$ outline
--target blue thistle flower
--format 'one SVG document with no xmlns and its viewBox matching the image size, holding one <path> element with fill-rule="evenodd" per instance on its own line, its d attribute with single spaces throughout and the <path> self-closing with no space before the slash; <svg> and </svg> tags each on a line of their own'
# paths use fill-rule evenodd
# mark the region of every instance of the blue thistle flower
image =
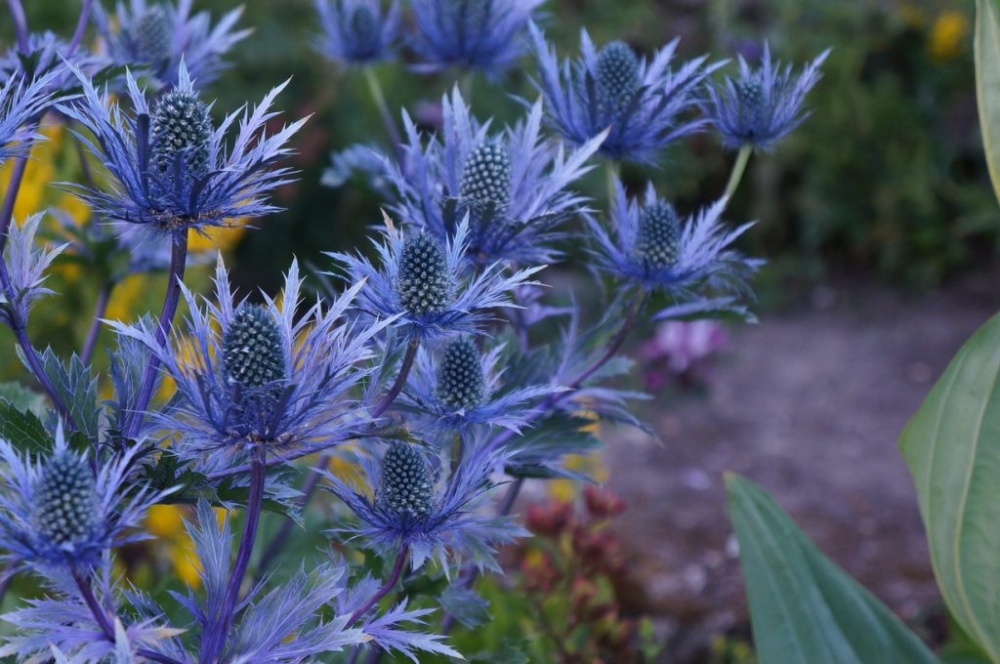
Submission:
<svg viewBox="0 0 1000 664">
<path fill-rule="evenodd" d="M 42 136 L 37 131 L 37 121 L 53 99 L 52 84 L 56 75 L 54 71 L 29 81 L 19 75 L 9 77 L 0 87 L 0 164 L 12 157 L 25 155 L 33 140 L 41 140 Z"/>
<path fill-rule="evenodd" d="M 462 258 L 468 250 L 468 225 L 465 221 L 459 226 L 453 238 L 443 245 L 428 233 L 420 232 L 407 235 L 396 229 L 387 217 L 383 243 L 375 243 L 382 267 L 377 269 L 365 256 L 336 253 L 328 254 L 342 265 L 349 281 L 353 283 L 365 282 L 358 295 L 355 307 L 362 316 L 371 320 L 390 319 L 409 338 L 434 339 L 459 333 L 476 334 L 480 325 L 493 320 L 490 309 L 514 306 L 510 299 L 511 291 L 519 285 L 529 283 L 528 278 L 543 268 L 537 267 L 521 270 L 505 276 L 505 267 L 500 263 L 492 263 L 476 274 Z"/>
<path fill-rule="evenodd" d="M 316 46 L 327 59 L 347 65 L 365 65 L 391 58 L 393 46 L 399 32 L 400 16 L 398 2 L 392 2 L 387 11 L 383 13 L 380 0 L 315 0 L 315 6 L 320 18 L 323 33 Z"/>
<path fill-rule="evenodd" d="M 432 430 L 465 430 L 474 424 L 501 427 L 517 432 L 530 421 L 536 400 L 560 392 L 563 388 L 553 384 L 543 384 L 523 386 L 505 381 L 502 363 L 506 347 L 500 343 L 485 353 L 479 350 L 470 336 L 460 336 L 446 343 L 437 357 L 427 349 L 421 349 L 405 390 L 401 396 L 401 403 L 428 417 Z"/>
<path fill-rule="evenodd" d="M 413 569 L 419 569 L 429 557 L 435 559 L 447 570 L 449 555 L 459 561 L 467 555 L 480 568 L 499 569 L 493 557 L 493 546 L 509 542 L 524 532 L 506 517 L 485 516 L 476 512 L 494 486 L 488 477 L 503 461 L 503 456 L 475 451 L 446 478 L 442 480 L 440 470 L 421 447 L 407 443 L 392 443 L 380 461 L 367 456 L 361 460 L 369 488 L 356 490 L 327 472 L 329 483 L 325 488 L 342 500 L 361 522 L 355 526 L 345 526 L 333 532 L 358 536 L 382 555 L 403 546 L 409 547 Z"/>
<path fill-rule="evenodd" d="M 682 64 L 675 72 L 670 68 L 678 43 L 676 39 L 657 52 L 651 61 L 638 57 L 628 45 L 620 41 L 611 42 L 597 52 L 586 30 L 581 31 L 581 57 L 572 64 L 566 60 L 560 65 L 553 48 L 548 44 L 539 28 L 532 23 L 529 27 L 539 77 L 535 84 L 545 99 L 549 123 L 566 141 L 582 146 L 608 128 L 608 134 L 599 151 L 614 160 L 655 164 L 657 152 L 675 140 L 699 130 L 705 123 L 705 119 L 685 117 L 685 113 L 696 105 L 698 88 L 710 73 L 722 64 L 705 65 L 706 55 Z"/>
<path fill-rule="evenodd" d="M 441 137 L 431 137 L 425 146 L 411 118 L 403 116 L 407 137 L 403 169 L 386 160 L 389 178 L 398 199 L 391 209 L 407 222 L 422 227 L 441 241 L 453 239 L 464 218 L 468 217 L 469 235 L 467 258 L 481 264 L 507 259 L 522 264 L 545 264 L 553 262 L 561 255 L 552 245 L 566 236 L 560 226 L 584 206 L 585 198 L 566 188 L 593 167 L 586 162 L 598 150 L 603 134 L 568 155 L 541 136 L 542 103 L 536 103 L 522 122 L 495 135 L 489 133 L 489 122 L 480 125 L 457 90 L 443 100 L 444 122 Z"/>
<path fill-rule="evenodd" d="M 99 565 L 105 552 L 119 545 L 145 538 L 136 529 L 148 508 L 171 491 L 155 492 L 143 487 L 136 488 L 130 475 L 136 456 L 145 450 L 140 446 L 134 446 L 114 460 L 99 463 L 95 474 L 85 455 L 70 450 L 60 427 L 56 433 L 53 450 L 32 460 L 28 455 L 23 456 L 8 442 L 0 440 L 0 538 L 6 551 L 0 558 L 12 564 L 14 570 L 29 565 L 42 572 L 52 568 L 70 569 L 83 572 Z"/>
<path fill-rule="evenodd" d="M 796 76 L 790 64 L 782 68 L 781 63 L 772 61 L 769 46 L 765 43 L 759 68 L 753 70 L 741 55 L 739 61 L 741 75 L 737 78 L 727 77 L 722 84 L 706 86 L 707 98 L 703 104 L 704 111 L 721 136 L 724 147 L 734 150 L 747 146 L 757 150 L 769 150 L 778 141 L 803 122 L 809 113 L 802 110 L 804 98 L 821 76 L 819 68 L 829 54 L 829 49 L 820 54 Z"/>
<path fill-rule="evenodd" d="M 203 86 L 212 82 L 227 66 L 223 58 L 234 45 L 249 35 L 251 30 L 233 30 L 243 11 L 242 6 L 227 13 L 212 28 L 210 15 L 206 12 L 191 14 L 193 0 L 179 0 L 175 3 L 143 0 L 129 0 L 128 4 L 119 1 L 114 19 L 108 16 L 99 3 L 94 3 L 93 18 L 109 56 L 115 65 L 145 68 L 164 85 L 172 87 L 180 84 L 180 64 L 184 62 L 191 77 L 198 80 Z"/>
<path fill-rule="evenodd" d="M 291 180 L 292 170 L 286 167 L 275 168 L 275 162 L 291 153 L 287 143 L 306 120 L 300 120 L 268 136 L 262 129 L 276 114 L 269 108 L 285 84 L 274 88 L 252 112 L 243 109 L 230 114 L 214 129 L 208 115 L 209 106 L 201 101 L 184 64 L 180 65 L 177 85 L 150 108 L 131 73 L 127 77 L 128 92 L 134 115 L 127 115 L 106 95 L 101 97 L 87 78 L 77 71 L 85 95 L 77 104 L 60 106 L 61 110 L 93 134 L 93 139 L 79 133 L 81 139 L 104 164 L 115 184 L 106 191 L 79 185 L 68 185 L 102 217 L 125 226 L 150 232 L 165 232 L 224 225 L 233 218 L 261 216 L 279 209 L 267 202 L 267 194 Z M 235 138 L 226 134 L 239 118 L 239 130 Z"/>
<path fill-rule="evenodd" d="M 7 271 L 10 285 L 9 297 L 0 291 L 0 321 L 12 328 L 25 325 L 28 319 L 28 314 L 33 302 L 40 297 L 52 293 L 44 284 L 46 278 L 45 271 L 54 259 L 62 253 L 66 245 L 57 246 L 47 249 L 38 246 L 35 240 L 43 214 L 36 214 L 31 216 L 21 224 L 13 224 L 8 231 L 8 242 L 3 253 L 4 266 Z"/>
<path fill-rule="evenodd" d="M 648 290 L 663 289 L 677 301 L 699 299 L 701 290 L 709 289 L 725 295 L 742 295 L 750 291 L 747 281 L 763 262 L 759 260 L 747 258 L 731 246 L 753 224 L 749 223 L 732 230 L 725 228 L 720 217 L 725 208 L 725 200 L 721 200 L 697 215 L 682 222 L 671 204 L 657 197 L 651 183 L 647 188 L 643 201 L 629 200 L 620 181 L 615 182 L 616 195 L 610 213 L 614 237 L 592 215 L 586 215 L 588 226 L 596 245 L 592 251 L 598 269 Z"/>
<path fill-rule="evenodd" d="M 182 290 L 190 311 L 183 333 L 178 329 L 175 348 L 162 348 L 155 341 L 155 327 L 149 325 L 129 326 L 116 322 L 109 323 L 122 335 L 139 340 L 156 355 L 178 386 L 173 405 L 153 416 L 155 424 L 176 435 L 172 451 L 183 460 L 196 462 L 206 474 L 238 467 L 251 447 L 261 444 L 272 458 L 281 459 L 324 449 L 347 439 L 368 422 L 351 410 L 348 391 L 367 375 L 369 369 L 360 365 L 371 356 L 368 341 L 384 327 L 384 322 L 360 329 L 343 321 L 343 315 L 363 285 L 357 284 L 324 309 L 318 302 L 295 321 L 302 282 L 295 261 L 287 273 L 281 307 L 268 297 L 263 306 L 234 300 L 225 268 L 220 258 L 215 277 L 217 303 L 200 302 L 188 289 Z"/>
<path fill-rule="evenodd" d="M 421 60 L 418 70 L 431 72 L 454 66 L 479 70 L 491 77 L 496 77 L 512 66 L 524 54 L 519 35 L 530 19 L 532 12 L 545 0 L 412 0 L 412 7 L 417 34 L 412 45 Z"/>
</svg>

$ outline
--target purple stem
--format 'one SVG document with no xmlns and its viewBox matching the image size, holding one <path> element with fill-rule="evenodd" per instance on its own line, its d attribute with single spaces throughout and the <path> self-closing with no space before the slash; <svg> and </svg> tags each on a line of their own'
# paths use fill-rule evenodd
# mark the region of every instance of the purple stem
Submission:
<svg viewBox="0 0 1000 664">
<path fill-rule="evenodd" d="M 413 337 L 410 341 L 402 361 L 400 369 L 396 379 L 391 387 L 376 404 L 371 413 L 373 419 L 380 417 L 389 407 L 402 390 L 405 385 L 408 376 L 413 364 L 419 344 L 419 340 Z"/>
<path fill-rule="evenodd" d="M 409 551 L 407 545 L 403 545 L 398 553 L 392 570 L 390 576 L 382 586 L 366 601 L 364 605 L 355 611 L 348 620 L 347 625 L 351 625 L 366 614 L 373 606 L 391 591 L 398 581 L 402 573 Z"/>
<path fill-rule="evenodd" d="M 100 291 L 91 323 L 80 354 L 80 359 L 88 365 L 93 354 L 99 334 L 101 324 L 101 320 L 104 316 L 110 297 L 115 284 L 110 282 L 104 285 Z"/>
<path fill-rule="evenodd" d="M 237 555 L 219 612 L 214 618 L 210 618 L 205 630 L 206 640 L 203 644 L 200 661 L 208 664 L 212 664 L 218 660 L 221 654 L 234 618 L 234 613 L 245 574 L 249 564 L 255 541 L 263 502 L 265 478 L 264 449 L 258 445 L 253 451 L 254 457 L 250 465 L 251 471 L 245 521 Z"/>
<path fill-rule="evenodd" d="M 72 40 L 69 44 L 64 58 L 68 61 L 71 57 L 80 43 L 84 34 L 92 10 L 93 0 L 84 0 L 81 12 Z"/>
<path fill-rule="evenodd" d="M 0 208 L 0 253 L 3 252 L 8 236 L 8 231 L 13 215 L 16 199 L 27 167 L 29 144 L 24 155 L 15 159 L 2 208 Z"/>
<path fill-rule="evenodd" d="M 10 9 L 14 24 L 18 46 L 18 50 L 23 54 L 28 54 L 30 46 L 29 41 L 29 34 L 26 16 L 20 0 L 8 0 L 8 5 Z"/>
<path fill-rule="evenodd" d="M 188 234 L 186 228 L 173 232 L 171 237 L 172 245 L 171 260 L 166 297 L 163 304 L 155 337 L 157 345 L 162 348 L 165 344 L 178 305 L 185 268 L 188 248 Z M 159 360 L 155 352 L 153 352 L 146 367 L 139 395 L 127 426 L 123 427 L 125 438 L 132 438 L 137 434 L 152 396 L 159 367 Z"/>
</svg>

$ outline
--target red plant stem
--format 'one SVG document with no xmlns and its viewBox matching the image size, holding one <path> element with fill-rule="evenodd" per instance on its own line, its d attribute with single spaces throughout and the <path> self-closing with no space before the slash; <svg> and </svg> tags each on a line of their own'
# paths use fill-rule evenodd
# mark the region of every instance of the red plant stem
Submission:
<svg viewBox="0 0 1000 664">
<path fill-rule="evenodd" d="M 366 614 L 375 604 L 391 591 L 398 581 L 402 573 L 409 552 L 408 545 L 402 545 L 398 553 L 394 565 L 389 577 L 383 585 L 366 601 L 364 605 L 355 611 L 348 620 L 347 625 L 351 625 Z"/>
</svg>

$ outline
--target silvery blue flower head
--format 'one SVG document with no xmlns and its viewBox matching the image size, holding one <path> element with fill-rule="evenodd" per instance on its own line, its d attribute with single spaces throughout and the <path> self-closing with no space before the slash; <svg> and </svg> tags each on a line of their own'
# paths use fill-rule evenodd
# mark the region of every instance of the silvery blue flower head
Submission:
<svg viewBox="0 0 1000 664">
<path fill-rule="evenodd" d="M 77 82 L 69 65 L 93 75 L 99 73 L 107 63 L 105 59 L 83 48 L 76 48 L 70 51 L 70 43 L 50 31 L 39 33 L 31 33 L 28 37 L 28 50 L 26 54 L 21 52 L 16 46 L 10 48 L 0 56 L 0 81 L 5 83 L 12 78 L 20 78 L 24 80 L 39 79 L 46 76 L 50 95 L 50 103 L 54 103 L 62 98 L 60 93 L 76 86 Z"/>
<path fill-rule="evenodd" d="M 510 68 L 523 54 L 519 35 L 530 19 L 532 13 L 545 0 L 412 0 L 411 4 L 417 31 L 413 46 L 420 59 L 419 71 L 435 71 L 449 67 L 480 70 L 488 76 L 495 77 Z"/>
<path fill-rule="evenodd" d="M 405 546 L 409 549 L 413 569 L 419 569 L 427 559 L 436 559 L 446 571 L 449 557 L 461 559 L 467 556 L 480 568 L 499 569 L 493 557 L 493 546 L 511 541 L 524 533 L 507 518 L 476 513 L 494 486 L 489 476 L 503 461 L 502 456 L 478 450 L 461 463 L 447 478 L 443 478 L 439 460 L 431 457 L 418 445 L 407 443 L 391 443 L 380 459 L 366 458 L 361 460 L 368 486 L 357 488 L 349 486 L 337 477 L 327 474 L 328 490 L 342 500 L 361 522 L 354 526 L 345 526 L 334 532 L 354 535 L 383 555 Z"/>
<path fill-rule="evenodd" d="M 736 150 L 745 147 L 768 151 L 778 141 L 799 125 L 809 114 L 801 109 L 805 96 L 820 78 L 819 68 L 829 54 L 828 48 L 795 76 L 791 64 L 784 67 L 778 62 L 772 62 L 769 46 L 765 43 L 759 68 L 753 70 L 743 57 L 739 58 L 740 76 L 736 78 L 727 77 L 722 84 L 706 86 L 708 98 L 703 105 L 704 111 L 718 131 L 726 148 Z"/>
<path fill-rule="evenodd" d="M 172 87 L 179 84 L 180 63 L 184 62 L 191 77 L 206 85 L 213 81 L 226 66 L 223 58 L 232 46 L 250 34 L 250 30 L 233 30 L 242 13 L 242 7 L 231 10 L 213 27 L 208 12 L 191 13 L 193 0 L 179 0 L 175 3 L 143 0 L 130 0 L 127 6 L 124 1 L 118 1 L 114 20 L 108 17 L 99 3 L 95 4 L 93 16 L 108 55 L 116 65 L 145 68 L 162 83 Z"/>
<path fill-rule="evenodd" d="M 85 94 L 76 104 L 59 106 L 61 110 L 93 134 L 93 138 L 80 134 L 81 139 L 104 165 L 111 177 L 111 186 L 105 190 L 82 185 L 70 185 L 101 217 L 130 229 L 156 233 L 224 225 L 233 218 L 261 216 L 279 209 L 267 202 L 267 196 L 276 188 L 290 181 L 292 170 L 287 167 L 275 167 L 275 163 L 292 152 L 288 142 L 306 120 L 300 120 L 268 135 L 263 128 L 277 114 L 269 108 L 285 84 L 275 88 L 250 112 L 244 108 L 227 116 L 216 128 L 209 115 L 210 106 L 201 100 L 184 64 L 180 64 L 177 86 L 157 98 L 151 108 L 131 73 L 126 78 L 133 114 L 127 114 L 105 94 L 101 97 L 88 79 L 78 73 Z M 238 119 L 238 131 L 234 137 L 227 134 Z"/>
<path fill-rule="evenodd" d="M 387 11 L 383 13 L 380 0 L 315 0 L 323 31 L 317 45 L 322 54 L 332 61 L 348 65 L 366 65 L 392 57 L 392 48 L 398 34 L 400 19 L 398 2 L 392 2 Z"/>
<path fill-rule="evenodd" d="M 150 506 L 161 500 L 169 492 L 155 492 L 143 487 L 136 488 L 130 474 L 136 455 L 143 451 L 140 446 L 134 446 L 117 458 L 99 463 L 96 474 L 86 456 L 70 450 L 60 427 L 56 434 L 52 452 L 34 457 L 20 454 L 8 441 L 0 440 L 0 538 L 6 551 L 1 557 L 16 569 L 26 566 L 41 568 L 71 568 L 83 572 L 98 565 L 104 553 L 113 547 L 145 537 L 136 530 Z"/>
<path fill-rule="evenodd" d="M 166 431 L 177 432 L 172 449 L 181 459 L 196 462 L 205 473 L 237 467 L 253 447 L 261 445 L 269 456 L 279 459 L 329 447 L 353 435 L 356 416 L 350 408 L 349 390 L 368 374 L 362 363 L 370 357 L 369 340 L 383 328 L 382 322 L 360 329 L 344 321 L 344 313 L 363 284 L 357 284 L 328 306 L 314 305 L 295 320 L 302 282 L 295 262 L 287 273 L 281 305 L 266 296 L 264 305 L 234 300 L 225 268 L 220 259 L 215 275 L 216 303 L 200 301 L 187 289 L 182 290 L 190 312 L 183 330 L 177 329 L 173 347 L 164 348 L 156 342 L 155 327 L 111 323 L 121 334 L 141 341 L 161 360 L 166 372 L 178 385 L 174 402 L 153 418 Z"/>
<path fill-rule="evenodd" d="M 451 336 L 458 333 L 476 334 L 483 323 L 493 320 L 490 309 L 513 306 L 510 293 L 518 286 L 529 282 L 528 278 L 542 268 L 536 267 L 509 273 L 501 262 L 490 264 L 477 273 L 463 258 L 468 250 L 468 222 L 460 224 L 453 238 L 444 243 L 424 231 L 406 234 L 395 228 L 387 216 L 384 241 L 375 245 L 383 267 L 377 268 L 365 256 L 334 253 L 328 254 L 342 265 L 351 283 L 366 282 L 358 293 L 355 309 L 366 319 L 392 319 L 407 338 L 426 340 Z"/>
<path fill-rule="evenodd" d="M 501 364 L 505 348 L 498 344 L 484 354 L 470 336 L 460 336 L 445 343 L 437 354 L 421 348 L 401 399 L 405 404 L 430 417 L 432 429 L 461 431 L 478 424 L 509 429 L 516 432 L 530 420 L 535 400 L 560 392 L 561 388 L 554 385 L 535 385 L 522 387 L 505 383 Z"/>
<path fill-rule="evenodd" d="M 702 296 L 700 291 L 706 288 L 723 295 L 749 293 L 748 278 L 760 267 L 761 261 L 747 258 L 731 246 L 752 224 L 748 223 L 731 230 L 725 227 L 721 219 L 725 206 L 725 199 L 683 221 L 672 205 L 657 196 L 652 184 L 648 186 L 642 201 L 629 200 L 620 181 L 615 182 L 616 195 L 610 213 L 612 235 L 592 216 L 585 217 L 596 246 L 591 251 L 598 269 L 647 290 L 662 289 L 679 302 L 697 299 Z"/>
<path fill-rule="evenodd" d="M 442 101 L 444 121 L 440 137 L 431 137 L 425 146 L 412 120 L 404 114 L 407 141 L 403 148 L 405 168 L 389 165 L 389 178 L 399 200 L 391 209 L 407 222 L 423 228 L 441 241 L 452 239 L 465 217 L 469 222 L 467 258 L 482 264 L 504 259 L 523 264 L 552 263 L 560 254 L 552 245 L 566 234 L 559 227 L 583 206 L 585 198 L 566 188 L 593 167 L 586 162 L 598 149 L 603 136 L 598 136 L 567 156 L 561 146 L 555 146 L 541 136 L 542 102 L 534 104 L 527 117 L 510 129 L 491 135 L 489 122 L 479 124 L 457 89 Z"/>
<path fill-rule="evenodd" d="M 0 292 L 0 321 L 13 329 L 26 325 L 29 311 L 34 301 L 43 296 L 54 292 L 44 285 L 46 277 L 45 272 L 54 259 L 62 252 L 66 245 L 51 247 L 44 247 L 36 243 L 36 237 L 43 214 L 29 216 L 22 224 L 14 224 L 9 228 L 8 241 L 0 258 L 4 260 L 10 287 L 8 292 L 12 299 L 8 300 L 8 295 Z"/>
<path fill-rule="evenodd" d="M 0 165 L 11 157 L 23 156 L 30 147 L 32 141 L 43 138 L 37 132 L 37 121 L 51 102 L 52 96 L 52 84 L 56 74 L 51 72 L 36 79 L 27 79 L 21 75 L 16 75 L 9 78 L 0 86 Z"/>
<path fill-rule="evenodd" d="M 581 30 L 581 57 L 573 63 L 565 61 L 560 65 L 553 47 L 548 44 L 539 28 L 532 23 L 529 27 L 539 77 L 535 85 L 544 96 L 549 123 L 565 140 L 581 146 L 608 128 L 608 134 L 599 151 L 613 160 L 654 164 L 658 152 L 674 140 L 699 130 L 706 122 L 700 118 L 685 117 L 686 112 L 696 106 L 698 88 L 709 74 L 721 65 L 705 65 L 705 56 L 684 63 L 675 71 L 670 67 L 679 40 L 672 42 L 656 53 L 651 61 L 639 57 L 630 46 L 620 41 L 610 42 L 597 51 L 586 30 Z"/>
</svg>

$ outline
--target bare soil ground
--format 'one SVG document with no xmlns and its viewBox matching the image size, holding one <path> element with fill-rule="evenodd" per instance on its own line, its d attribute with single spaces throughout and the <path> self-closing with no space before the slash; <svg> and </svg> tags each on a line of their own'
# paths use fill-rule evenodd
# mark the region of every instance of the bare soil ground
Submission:
<svg viewBox="0 0 1000 664">
<path fill-rule="evenodd" d="M 630 503 L 618 529 L 633 565 L 634 587 L 627 604 L 654 616 L 670 646 L 663 662 L 686 662 L 705 642 L 707 635 L 747 625 L 737 546 L 726 515 L 723 472 L 738 471 L 763 485 L 830 557 L 912 623 L 939 606 L 912 481 L 897 446 L 897 437 L 953 354 L 970 334 L 1000 308 L 997 273 L 961 281 L 937 292 L 914 296 L 864 283 L 817 288 L 809 305 L 789 313 L 763 315 L 759 325 L 733 328 L 729 349 L 716 365 L 708 393 L 702 397 L 662 397 L 647 407 L 646 418 L 660 431 L 662 446 L 637 432 L 622 430 L 611 433 L 606 458 L 611 471 L 610 485 Z"/>
</svg>

